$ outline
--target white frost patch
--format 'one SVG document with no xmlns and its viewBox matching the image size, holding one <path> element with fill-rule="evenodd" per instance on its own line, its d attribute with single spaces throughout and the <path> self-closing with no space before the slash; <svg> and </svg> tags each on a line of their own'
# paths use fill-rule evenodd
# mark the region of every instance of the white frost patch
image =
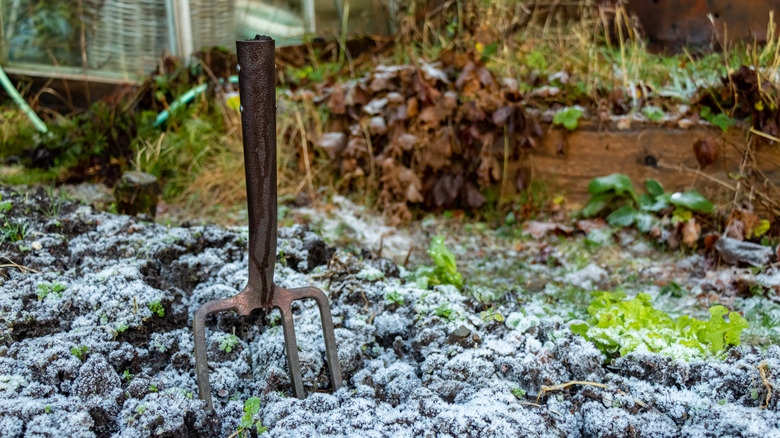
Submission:
<svg viewBox="0 0 780 438">
<path fill-rule="evenodd" d="M 606 281 L 608 274 L 606 270 L 593 263 L 592 263 L 578 271 L 566 274 L 561 281 L 582 289 L 592 290 L 596 288 L 598 284 Z"/>
<path fill-rule="evenodd" d="M 361 271 L 356 274 L 357 278 L 370 281 L 374 281 L 382 279 L 386 276 L 378 269 L 370 265 L 365 265 Z"/>
</svg>

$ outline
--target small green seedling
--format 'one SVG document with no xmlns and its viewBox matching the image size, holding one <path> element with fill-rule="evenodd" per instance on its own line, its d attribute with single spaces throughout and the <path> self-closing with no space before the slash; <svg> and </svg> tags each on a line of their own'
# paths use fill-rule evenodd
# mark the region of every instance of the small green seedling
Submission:
<svg viewBox="0 0 780 438">
<path fill-rule="evenodd" d="M 396 291 L 391 291 L 386 294 L 384 298 L 385 298 L 385 302 L 394 303 L 399 305 L 403 305 L 405 301 L 405 298 L 400 292 Z"/>
<path fill-rule="evenodd" d="M 165 315 L 165 311 L 164 308 L 160 302 L 160 300 L 158 300 L 147 303 L 148 308 L 154 313 L 156 313 L 159 317 L 163 317 Z"/>
<path fill-rule="evenodd" d="M 133 379 L 134 375 L 129 372 L 129 370 L 125 370 L 122 375 L 121 377 L 127 381 L 129 382 L 130 381 Z"/>
<path fill-rule="evenodd" d="M 152 392 L 158 392 L 158 389 L 156 385 L 152 384 L 149 389 Z"/>
<path fill-rule="evenodd" d="M 563 125 L 567 130 L 571 131 L 575 130 L 578 126 L 578 122 L 583 114 L 583 110 L 576 108 L 569 108 L 555 114 L 553 118 L 553 123 L 556 125 Z"/>
<path fill-rule="evenodd" d="M 648 105 L 642 110 L 645 116 L 652 121 L 657 123 L 661 121 L 664 117 L 664 113 L 662 109 L 658 107 Z"/>
<path fill-rule="evenodd" d="M 434 314 L 440 317 L 447 318 L 445 319 L 450 319 L 453 315 L 453 309 L 449 307 L 449 303 L 444 303 L 434 309 Z"/>
<path fill-rule="evenodd" d="M 248 432 L 252 427 L 256 427 L 258 436 L 267 431 L 267 428 L 262 426 L 261 420 L 258 418 L 260 411 L 260 403 L 261 401 L 259 397 L 252 397 L 245 402 L 244 409 L 245 414 L 242 417 L 240 425 L 237 431 L 238 435 L 245 438 Z"/>
<path fill-rule="evenodd" d="M 480 313 L 481 319 L 486 322 L 493 321 L 501 323 L 505 321 L 505 317 L 499 312 L 495 311 L 494 312 L 493 308 L 487 310 Z"/>
<path fill-rule="evenodd" d="M 511 390 L 512 393 L 517 399 L 521 399 L 526 395 L 526 391 L 515 386 Z"/>
<path fill-rule="evenodd" d="M 230 353 L 239 341 L 238 337 L 232 334 L 228 334 L 223 337 L 220 342 L 219 349 L 227 353 Z"/>
<path fill-rule="evenodd" d="M 48 414 L 52 412 L 52 410 L 51 406 L 45 406 L 44 411 L 47 415 Z"/>
<path fill-rule="evenodd" d="M 75 347 L 71 348 L 70 353 L 82 361 L 85 359 L 85 355 L 89 352 L 89 348 L 85 346 L 80 346 L 82 347 Z"/>
<path fill-rule="evenodd" d="M 36 294 L 39 300 L 43 300 L 44 299 L 51 294 L 55 294 L 57 298 L 61 298 L 62 296 L 61 292 L 65 290 L 67 287 L 66 285 L 59 283 L 52 284 L 50 283 L 38 283 Z"/>
<path fill-rule="evenodd" d="M 0 194 L 0 213 L 7 211 L 8 211 L 12 208 L 12 204 L 11 201 L 2 201 L 2 194 Z"/>
</svg>

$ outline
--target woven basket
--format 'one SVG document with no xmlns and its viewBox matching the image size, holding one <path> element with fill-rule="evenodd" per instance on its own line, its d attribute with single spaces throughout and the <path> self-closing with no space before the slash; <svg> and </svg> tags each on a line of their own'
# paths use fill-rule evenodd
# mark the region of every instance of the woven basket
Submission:
<svg viewBox="0 0 780 438">
<path fill-rule="evenodd" d="M 193 36 L 193 47 L 196 52 L 208 47 L 221 46 L 235 52 L 236 31 L 235 14 L 235 0 L 191 0 L 190 5 Z"/>
<path fill-rule="evenodd" d="M 168 27 L 165 0 L 87 0 L 97 12 L 97 18 L 91 30 L 87 48 L 88 65 L 92 68 L 132 74 L 146 74 L 155 69 L 159 57 L 168 46 Z"/>
</svg>

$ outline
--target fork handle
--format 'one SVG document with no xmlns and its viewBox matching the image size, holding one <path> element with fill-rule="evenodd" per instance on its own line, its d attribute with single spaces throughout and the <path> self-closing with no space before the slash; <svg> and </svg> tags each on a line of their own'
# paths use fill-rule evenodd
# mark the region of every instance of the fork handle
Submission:
<svg viewBox="0 0 780 438">
<path fill-rule="evenodd" d="M 248 204 L 249 232 L 249 283 L 260 293 L 262 305 L 267 306 L 273 301 L 273 277 L 277 243 L 276 127 L 275 72 L 275 43 L 272 38 L 258 35 L 254 40 L 237 41 L 238 70 L 240 93 L 242 129 Z"/>
</svg>

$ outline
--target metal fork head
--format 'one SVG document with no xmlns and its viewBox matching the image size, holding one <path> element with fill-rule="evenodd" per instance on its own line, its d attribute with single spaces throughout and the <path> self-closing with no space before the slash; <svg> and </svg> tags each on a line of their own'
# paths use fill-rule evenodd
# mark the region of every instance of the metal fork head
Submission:
<svg viewBox="0 0 780 438">
<path fill-rule="evenodd" d="M 273 38 L 258 35 L 254 40 L 237 42 L 237 47 L 242 124 L 249 218 L 249 282 L 243 291 L 230 298 L 209 301 L 196 312 L 193 322 L 197 379 L 200 399 L 207 401 L 208 409 L 213 409 L 207 359 L 205 331 L 206 318 L 210 313 L 232 310 L 241 315 L 249 315 L 252 310 L 276 308 L 281 312 L 289 373 L 296 398 L 304 398 L 304 393 L 293 321 L 292 302 L 303 299 L 314 299 L 319 307 L 331 383 L 334 390 L 343 385 L 329 303 L 323 291 L 313 287 L 285 289 L 273 284 L 273 274 L 276 256 L 276 232 L 277 226 L 276 181 L 275 78 L 274 52 L 275 46 Z"/>
</svg>

